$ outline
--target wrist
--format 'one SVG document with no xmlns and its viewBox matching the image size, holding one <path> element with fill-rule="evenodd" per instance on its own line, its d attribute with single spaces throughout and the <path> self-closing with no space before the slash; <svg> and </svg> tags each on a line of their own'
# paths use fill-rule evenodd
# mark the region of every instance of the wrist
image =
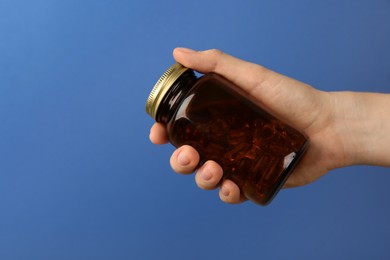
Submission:
<svg viewBox="0 0 390 260">
<path fill-rule="evenodd" d="M 344 166 L 362 164 L 384 166 L 390 166 L 390 95 L 386 94 L 363 93 L 349 92 L 332 92 L 333 110 L 332 117 L 332 129 L 341 143 L 343 158 L 340 167 Z"/>
</svg>

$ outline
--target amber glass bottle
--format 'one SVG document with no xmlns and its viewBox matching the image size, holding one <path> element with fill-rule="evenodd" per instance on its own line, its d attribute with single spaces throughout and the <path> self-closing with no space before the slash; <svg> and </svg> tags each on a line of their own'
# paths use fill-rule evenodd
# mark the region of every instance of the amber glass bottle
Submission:
<svg viewBox="0 0 390 260">
<path fill-rule="evenodd" d="M 308 141 L 304 135 L 274 117 L 259 107 L 249 95 L 222 76 L 212 73 L 197 77 L 193 71 L 176 63 L 165 72 L 156 84 L 149 96 L 146 106 L 147 112 L 158 122 L 164 123 L 167 128 L 170 142 L 177 147 L 187 144 L 193 146 L 200 154 L 200 165 L 209 160 L 213 160 L 220 164 L 224 173 L 223 178 L 233 180 L 240 188 L 242 193 L 249 199 L 259 204 L 267 205 L 280 189 L 302 156 L 308 145 Z"/>
</svg>

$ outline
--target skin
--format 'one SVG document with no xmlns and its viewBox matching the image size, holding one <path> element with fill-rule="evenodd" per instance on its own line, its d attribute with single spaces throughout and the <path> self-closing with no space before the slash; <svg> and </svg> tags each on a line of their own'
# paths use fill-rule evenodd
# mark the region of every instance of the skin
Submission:
<svg viewBox="0 0 390 260">
<path fill-rule="evenodd" d="M 306 134 L 310 140 L 310 146 L 304 157 L 285 184 L 284 188 L 296 187 L 308 184 L 318 179 L 330 171 L 337 168 L 360 164 L 384 166 L 390 167 L 390 94 L 346 92 L 326 92 L 318 90 L 308 85 L 270 70 L 259 65 L 241 60 L 217 50 L 196 51 L 184 48 L 176 48 L 173 53 L 175 60 L 185 66 L 201 73 L 214 72 L 223 76 L 254 97 L 260 105 L 280 119 Z M 219 184 L 223 174 L 221 167 L 215 161 L 208 161 L 196 170 L 195 181 L 199 187 L 206 190 L 211 190 L 220 187 L 219 194 L 222 201 L 233 204 L 240 203 L 247 200 L 241 193 L 237 185 L 230 180 L 226 180 Z M 193 173 L 199 161 L 199 156 L 196 150 L 188 145 L 184 145 L 174 151 L 170 159 L 170 164 L 175 172 L 185 174 Z M 150 141 L 155 144 L 166 144 L 168 140 L 165 126 L 156 122 L 152 127 L 150 133 Z"/>
</svg>

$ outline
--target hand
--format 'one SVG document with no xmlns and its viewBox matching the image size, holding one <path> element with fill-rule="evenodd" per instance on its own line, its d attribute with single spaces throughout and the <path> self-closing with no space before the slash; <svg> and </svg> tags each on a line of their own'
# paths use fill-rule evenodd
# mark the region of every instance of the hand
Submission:
<svg viewBox="0 0 390 260">
<path fill-rule="evenodd" d="M 223 76 L 251 95 L 257 100 L 258 104 L 281 120 L 306 134 L 310 140 L 310 146 L 306 154 L 285 184 L 285 188 L 301 186 L 315 181 L 332 169 L 366 161 L 366 163 L 374 163 L 379 158 L 374 158 L 370 161 L 362 154 L 355 153 L 356 147 L 360 146 L 359 136 L 363 135 L 367 130 L 356 131 L 354 136 L 349 133 L 348 124 L 352 122 L 360 122 L 362 116 L 353 111 L 354 106 L 357 100 L 362 100 L 362 104 L 367 104 L 359 94 L 343 93 L 330 93 L 317 90 L 303 83 L 269 70 L 261 66 L 238 59 L 216 50 L 210 50 L 198 52 L 182 48 L 176 48 L 173 54 L 176 61 L 187 67 L 202 73 L 214 72 Z M 177 149 L 172 155 L 170 161 L 173 170 L 179 173 L 192 173 L 199 162 L 199 156 L 196 150 L 186 145 Z M 208 190 L 217 188 L 223 174 L 221 167 L 213 161 L 208 161 L 197 170 L 195 178 L 197 184 L 200 188 Z M 235 183 L 230 180 L 224 180 L 221 185 L 219 194 L 222 201 L 229 203 L 239 203 L 246 200 Z M 168 139 L 164 124 L 157 123 L 151 127 L 150 140 L 155 144 L 166 144 Z M 380 99 L 386 104 L 390 103 L 387 95 L 386 100 Z M 347 108 L 352 109 L 349 113 L 344 112 Z"/>
</svg>

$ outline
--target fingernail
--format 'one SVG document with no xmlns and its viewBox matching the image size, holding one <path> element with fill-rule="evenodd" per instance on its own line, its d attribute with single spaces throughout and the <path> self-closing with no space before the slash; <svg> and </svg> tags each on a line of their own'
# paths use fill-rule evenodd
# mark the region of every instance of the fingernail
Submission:
<svg viewBox="0 0 390 260">
<path fill-rule="evenodd" d="M 188 157 L 183 150 L 182 152 L 180 152 L 177 158 L 178 163 L 182 166 L 186 166 L 187 165 L 190 163 L 190 159 Z"/>
<path fill-rule="evenodd" d="M 212 177 L 212 176 L 211 172 L 205 169 L 201 172 L 201 178 L 205 181 L 209 181 Z"/>
<path fill-rule="evenodd" d="M 223 187 L 222 186 L 221 191 L 222 195 L 226 197 L 228 197 L 230 193 L 230 192 L 227 188 Z"/>
<path fill-rule="evenodd" d="M 179 50 L 178 51 L 189 53 L 193 53 L 197 51 L 194 50 L 189 48 L 179 47 L 175 49 Z"/>
</svg>

